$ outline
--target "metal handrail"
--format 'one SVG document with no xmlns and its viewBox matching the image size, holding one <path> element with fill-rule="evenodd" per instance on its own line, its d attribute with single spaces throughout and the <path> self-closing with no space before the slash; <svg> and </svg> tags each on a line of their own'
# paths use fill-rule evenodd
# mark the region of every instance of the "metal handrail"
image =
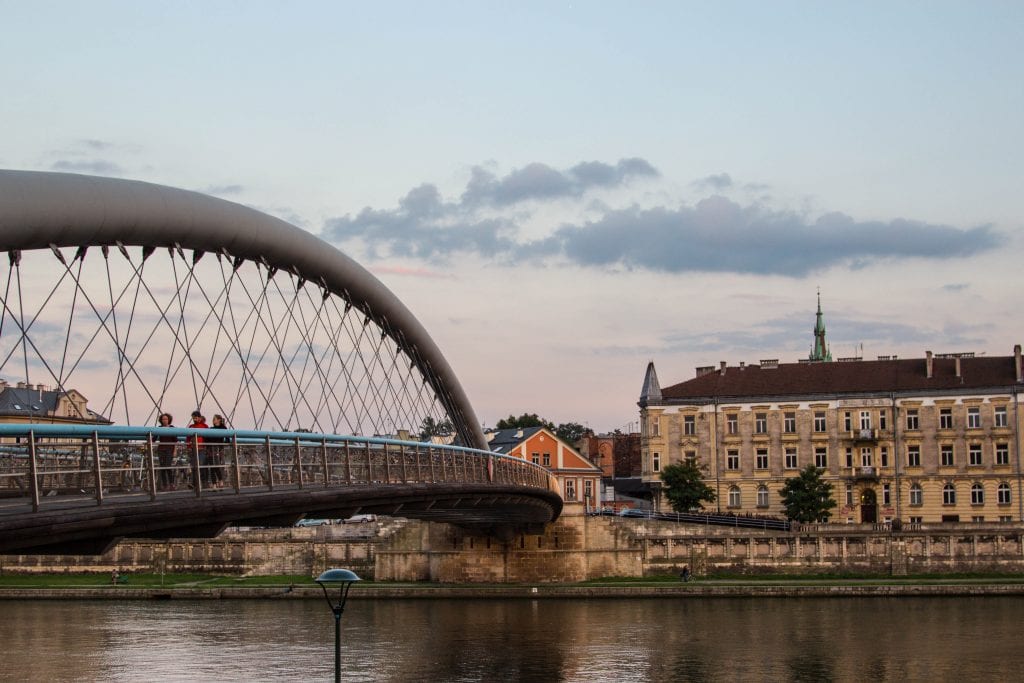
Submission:
<svg viewBox="0 0 1024 683">
<path fill-rule="evenodd" d="M 238 493 L 294 485 L 299 488 L 421 483 L 493 483 L 560 491 L 552 472 L 527 460 L 483 450 L 387 438 L 312 433 L 247 430 L 40 424 L 0 424 L 0 498 L 8 503 L 24 500 L 35 510 L 69 496 L 94 499 L 96 504 L 127 494 L 147 494 L 152 501 L 165 492 L 190 488 L 198 497 L 212 490 Z M 199 441 L 194 438 L 224 440 L 219 442 Z"/>
</svg>

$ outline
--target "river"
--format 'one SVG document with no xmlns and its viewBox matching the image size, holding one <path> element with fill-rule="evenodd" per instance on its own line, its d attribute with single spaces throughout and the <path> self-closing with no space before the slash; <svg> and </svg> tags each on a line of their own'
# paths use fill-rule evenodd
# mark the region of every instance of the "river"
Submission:
<svg viewBox="0 0 1024 683">
<path fill-rule="evenodd" d="M 1024 660 L 1019 634 L 1024 598 L 758 598 L 712 599 L 674 598 L 657 599 L 517 600 L 350 600 L 342 622 L 343 681 L 565 681 L 958 681 L 1019 680 Z M 19 681 L 330 681 L 333 675 L 333 618 L 323 600 L 101 601 L 0 601 L 1 680 Z"/>
</svg>

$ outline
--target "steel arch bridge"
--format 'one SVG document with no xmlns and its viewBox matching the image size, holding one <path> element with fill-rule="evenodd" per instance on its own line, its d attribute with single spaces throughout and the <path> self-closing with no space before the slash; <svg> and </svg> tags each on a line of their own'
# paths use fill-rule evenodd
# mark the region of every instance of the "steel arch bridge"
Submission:
<svg viewBox="0 0 1024 683">
<path fill-rule="evenodd" d="M 504 487 L 519 497 L 534 489 L 537 508 L 514 523 L 551 521 L 562 507 L 550 477 L 538 477 L 529 463 L 501 463 L 530 473 L 493 481 L 495 467 L 474 410 L 448 362 L 421 324 L 393 293 L 351 258 L 307 232 L 248 207 L 196 193 L 142 182 L 68 174 L 0 170 L 0 251 L 7 252 L 6 269 L 0 265 L 0 353 L 0 421 L 52 425 L 52 434 L 9 433 L 0 456 L 0 494 L 18 492 L 37 514 L 69 488 L 62 483 L 44 491 L 41 471 L 57 466 L 41 442 L 82 438 L 77 431 L 89 424 L 93 465 L 73 467 L 86 480 L 78 491 L 96 490 L 94 505 L 104 505 L 105 470 L 121 434 L 106 425 L 153 426 L 159 413 L 222 414 L 232 432 L 265 441 L 263 485 L 274 491 L 274 450 L 281 438 L 298 440 L 300 452 L 318 439 L 330 462 L 304 481 L 301 456 L 294 461 L 297 480 L 282 484 L 306 489 L 316 485 L 334 489 L 335 498 L 350 480 L 338 479 L 336 435 L 400 445 L 403 439 L 414 453 L 430 435 L 450 428 L 471 451 L 432 447 L 444 457 L 474 457 L 473 477 L 427 478 L 420 469 L 414 482 L 435 490 L 461 485 Z M 177 444 L 195 479 L 193 489 L 200 497 L 204 453 Z M 362 488 L 412 484 L 414 480 L 374 479 L 368 470 Z M 137 444 L 161 438 L 159 429 L 131 435 Z M 138 469 L 160 466 L 143 451 Z M 283 520 L 302 513 L 278 502 Z M 155 488 L 143 504 L 167 503 Z M 364 507 L 351 502 L 335 508 L 347 510 Z M 243 495 L 240 480 L 233 492 Z"/>
</svg>

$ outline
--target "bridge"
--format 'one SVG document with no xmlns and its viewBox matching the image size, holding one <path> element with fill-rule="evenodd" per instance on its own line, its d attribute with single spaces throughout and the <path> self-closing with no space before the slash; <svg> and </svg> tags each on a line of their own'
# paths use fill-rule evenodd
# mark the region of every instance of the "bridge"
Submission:
<svg viewBox="0 0 1024 683">
<path fill-rule="evenodd" d="M 450 522 L 500 536 L 555 520 L 563 504 L 551 473 L 529 462 L 490 453 L 474 411 L 451 366 L 417 319 L 385 286 L 349 257 L 307 232 L 254 209 L 193 192 L 134 181 L 65 174 L 0 170 L 0 250 L 8 254 L 6 274 L 0 271 L 0 397 L 0 461 L 0 552 L 95 552 L 124 537 L 212 536 L 230 524 L 289 525 L 304 516 L 344 517 L 357 512 L 374 512 Z M 228 429 L 207 430 L 155 426 L 161 413 L 189 413 L 194 408 L 223 416 Z M 433 443 L 447 431 L 466 447 Z"/>
</svg>

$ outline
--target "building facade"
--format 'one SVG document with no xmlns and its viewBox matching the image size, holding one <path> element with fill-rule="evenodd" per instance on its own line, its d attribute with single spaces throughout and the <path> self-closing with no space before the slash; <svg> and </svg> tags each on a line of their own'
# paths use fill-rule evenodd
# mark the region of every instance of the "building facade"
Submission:
<svg viewBox="0 0 1024 683">
<path fill-rule="evenodd" d="M 497 430 L 485 433 L 491 451 L 524 459 L 549 469 L 558 481 L 561 495 L 566 502 L 583 502 L 588 509 L 598 509 L 601 505 L 601 480 L 602 472 L 600 468 L 544 427 L 532 427 Z"/>
<path fill-rule="evenodd" d="M 52 390 L 42 385 L 34 385 L 21 382 L 11 385 L 0 379 L 0 423 L 42 423 L 71 424 L 111 424 L 109 419 L 89 409 L 87 398 L 75 389 L 61 390 Z"/>
<path fill-rule="evenodd" d="M 741 513 L 784 515 L 779 492 L 785 481 L 812 462 L 833 486 L 833 522 L 888 522 L 916 523 L 1021 521 L 1024 517 L 1024 497 L 1022 489 L 1020 393 L 1023 387 L 1021 345 L 1014 346 L 1013 356 L 975 356 L 971 353 L 927 355 L 919 360 L 882 357 L 874 361 L 855 359 L 828 360 L 819 308 L 820 346 L 815 345 L 819 357 L 788 365 L 769 359 L 754 365 L 701 367 L 694 378 L 661 390 L 653 363 L 648 365 L 640 400 L 643 477 L 655 490 L 655 507 L 665 507 L 659 474 L 662 468 L 685 458 L 698 460 L 717 495 L 716 509 Z"/>
</svg>

